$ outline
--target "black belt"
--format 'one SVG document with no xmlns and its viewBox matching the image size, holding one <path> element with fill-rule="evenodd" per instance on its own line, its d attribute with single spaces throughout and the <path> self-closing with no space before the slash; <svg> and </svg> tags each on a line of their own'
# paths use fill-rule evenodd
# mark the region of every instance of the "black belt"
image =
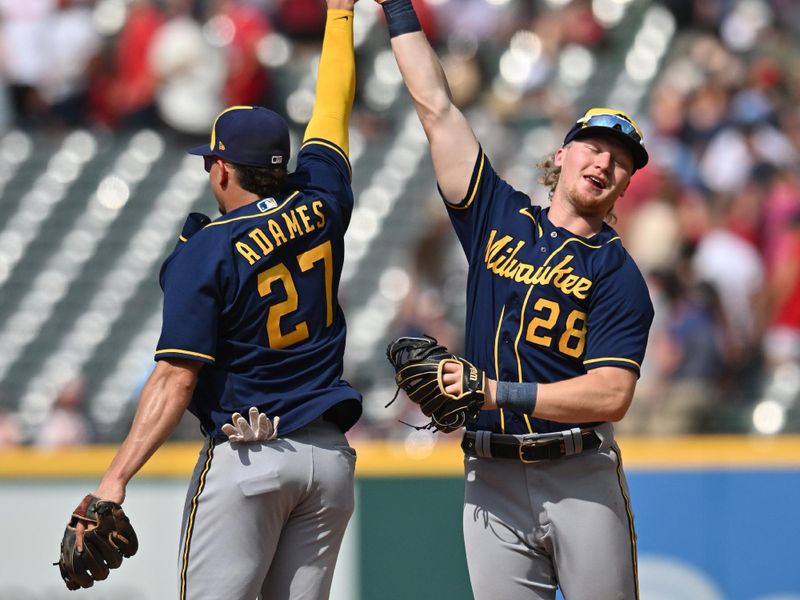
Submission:
<svg viewBox="0 0 800 600">
<path fill-rule="evenodd" d="M 568 431 L 544 434 L 533 434 L 525 436 L 518 436 L 503 434 L 495 434 L 484 431 L 474 432 L 466 431 L 462 439 L 461 446 L 465 453 L 473 456 L 499 458 L 517 459 L 525 463 L 554 459 L 583 452 L 600 447 L 601 439 L 594 430 L 573 429 Z"/>
</svg>

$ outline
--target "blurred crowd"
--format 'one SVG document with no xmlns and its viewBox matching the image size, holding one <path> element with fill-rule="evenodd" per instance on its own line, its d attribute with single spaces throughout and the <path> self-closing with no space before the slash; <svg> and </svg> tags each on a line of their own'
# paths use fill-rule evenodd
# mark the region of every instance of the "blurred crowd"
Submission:
<svg viewBox="0 0 800 600">
<path fill-rule="evenodd" d="M 3 114 L 6 126 L 49 129 L 83 127 L 106 128 L 114 130 L 164 126 L 186 133 L 203 133 L 222 107 L 230 105 L 270 104 L 271 87 L 269 64 L 270 34 L 277 31 L 295 41 L 319 43 L 324 26 L 325 0 L 266 0 L 258 3 L 239 0 L 28 0 L 24 2 L 0 1 L 0 41 L 2 45 L 2 78 L 7 92 Z"/>
<path fill-rule="evenodd" d="M 772 2 L 695 2 L 691 12 L 676 1 L 678 21 L 685 27 L 651 94 L 646 109 L 648 143 L 655 163 L 635 180 L 618 209 L 622 238 L 649 279 L 657 313 L 638 399 L 625 426 L 633 431 L 689 432 L 736 427 L 735 419 L 746 419 L 745 426 L 769 434 L 780 430 L 796 408 L 797 386 L 774 395 L 775 381 L 790 381 L 800 362 L 800 78 L 800 5 L 777 0 Z M 774 415 L 752 410 L 763 400 L 776 404 Z"/>
<path fill-rule="evenodd" d="M 800 362 L 800 4 L 788 1 L 676 1 L 655 2 L 671 13 L 677 26 L 673 42 L 642 105 L 633 111 L 643 128 L 652 163 L 634 178 L 631 187 L 615 207 L 615 227 L 646 277 L 657 310 L 635 402 L 617 430 L 628 435 L 674 435 L 713 432 L 755 432 L 769 434 L 800 429 Z M 461 98 L 497 170 L 513 177 L 523 140 L 513 138 L 518 125 L 539 116 L 558 124 L 559 133 L 588 106 L 576 106 L 551 86 L 556 56 L 575 43 L 601 56 L 611 41 L 589 2 L 570 2 L 563 9 L 532 16 L 530 28 L 542 42 L 544 59 L 528 70 L 523 92 L 510 102 L 472 74 L 458 53 L 444 55 L 455 97 Z M 430 256 L 449 256 L 441 247 L 447 221 L 432 217 L 430 229 L 420 236 L 414 255 L 412 292 L 400 311 L 397 329 L 413 332 L 435 332 L 455 349 L 461 342 L 461 311 L 451 309 L 463 300 L 464 281 L 453 286 L 452 259 L 431 264 Z M 465 10 L 459 16 L 479 28 L 498 24 L 487 11 L 481 15 Z M 533 186 L 532 201 L 546 205 L 546 190 Z M 593 98 L 589 105 L 603 104 L 603 98 Z M 502 27 L 491 30 L 494 43 Z M 413 417 L 413 408 L 401 416 Z"/>
<path fill-rule="evenodd" d="M 663 435 L 728 431 L 774 433 L 800 429 L 796 400 L 800 392 L 800 34 L 800 5 L 792 0 L 631 0 L 629 5 L 660 5 L 672 15 L 677 29 L 642 104 L 632 111 L 642 124 L 651 159 L 615 208 L 617 229 L 648 280 L 657 312 L 634 404 L 618 429 L 630 435 Z M 47 130 L 80 127 L 111 129 L 158 127 L 193 135 L 203 133 L 221 107 L 233 104 L 272 104 L 280 68 L 271 58 L 276 33 L 292 41 L 294 51 L 318 48 L 324 23 L 325 0 L 0 0 L 0 79 L 6 92 L 0 104 L 0 126 Z M 514 171 L 520 132 L 531 121 L 546 120 L 560 133 L 586 108 L 551 85 L 569 48 L 584 48 L 600 57 L 616 55 L 614 28 L 602 20 L 602 8 L 624 3 L 583 0 L 414 0 L 427 34 L 438 47 L 457 102 L 463 107 L 499 172 Z M 458 351 L 463 335 L 464 267 L 442 209 L 436 206 L 410 257 L 411 289 L 391 328 L 394 333 L 428 332 Z M 514 94 L 502 93 L 492 80 L 503 49 L 536 41 L 537 60 L 527 62 Z M 78 384 L 56 403 L 68 443 L 93 441 L 91 423 L 68 422 L 62 413 L 82 414 Z M 418 422 L 407 405 L 386 419 L 369 412 L 354 434 L 400 436 L 412 431 L 396 422 L 398 417 Z M 365 138 L 380 132 L 381 108 L 371 105 L 360 78 L 354 126 L 365 128 Z M 21 442 L 10 415 L 0 414 L 0 444 Z M 533 186 L 533 201 L 546 204 L 546 192 Z M 44 435 L 31 443 L 50 445 L 64 442 Z M 533 162 L 526 166 L 536 181 Z"/>
</svg>

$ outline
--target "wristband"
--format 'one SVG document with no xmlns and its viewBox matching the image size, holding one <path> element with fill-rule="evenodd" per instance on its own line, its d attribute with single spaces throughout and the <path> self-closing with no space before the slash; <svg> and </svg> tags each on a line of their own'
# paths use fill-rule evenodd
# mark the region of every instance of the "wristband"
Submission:
<svg viewBox="0 0 800 600">
<path fill-rule="evenodd" d="M 404 34 L 422 30 L 413 6 L 411 0 L 386 0 L 382 5 L 387 23 L 390 37 L 391 38 Z"/>
<path fill-rule="evenodd" d="M 496 396 L 495 400 L 498 408 L 510 409 L 528 415 L 532 415 L 536 405 L 538 390 L 538 383 L 534 382 L 529 382 L 517 383 L 498 381 L 496 388 Z"/>
</svg>

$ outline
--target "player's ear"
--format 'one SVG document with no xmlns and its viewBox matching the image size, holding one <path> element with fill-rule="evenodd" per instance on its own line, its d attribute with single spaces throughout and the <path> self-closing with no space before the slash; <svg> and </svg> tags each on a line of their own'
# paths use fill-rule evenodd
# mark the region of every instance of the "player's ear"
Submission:
<svg viewBox="0 0 800 600">
<path fill-rule="evenodd" d="M 222 189 L 226 189 L 230 182 L 233 175 L 233 167 L 230 163 L 222 161 L 220 165 L 221 167 L 218 171 L 218 176 L 219 178 L 218 183 Z"/>
<path fill-rule="evenodd" d="M 557 167 L 561 167 L 563 163 L 565 153 L 567 149 L 568 144 L 567 146 L 563 146 L 558 149 L 555 153 L 553 157 L 553 164 Z"/>
</svg>

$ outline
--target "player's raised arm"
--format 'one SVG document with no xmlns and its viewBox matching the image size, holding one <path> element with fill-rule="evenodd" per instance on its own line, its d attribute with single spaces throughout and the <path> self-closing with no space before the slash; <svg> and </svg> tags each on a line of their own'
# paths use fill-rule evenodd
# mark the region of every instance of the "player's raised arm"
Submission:
<svg viewBox="0 0 800 600">
<path fill-rule="evenodd" d="M 353 103 L 355 91 L 355 66 L 353 36 L 353 8 L 356 0 L 328 0 L 328 10 L 317 81 L 315 101 L 311 118 L 305 132 L 303 142 L 313 139 L 323 139 L 333 143 L 347 155 L 349 154 L 349 118 Z"/>
<path fill-rule="evenodd" d="M 446 200 L 452 203 L 460 203 L 466 195 L 478 152 L 479 144 L 466 118 L 454 104 L 441 63 L 419 25 L 411 0 L 375 0 L 383 6 L 389 28 L 392 48 L 402 75 L 430 144 L 433 164 L 438 183 Z"/>
</svg>

